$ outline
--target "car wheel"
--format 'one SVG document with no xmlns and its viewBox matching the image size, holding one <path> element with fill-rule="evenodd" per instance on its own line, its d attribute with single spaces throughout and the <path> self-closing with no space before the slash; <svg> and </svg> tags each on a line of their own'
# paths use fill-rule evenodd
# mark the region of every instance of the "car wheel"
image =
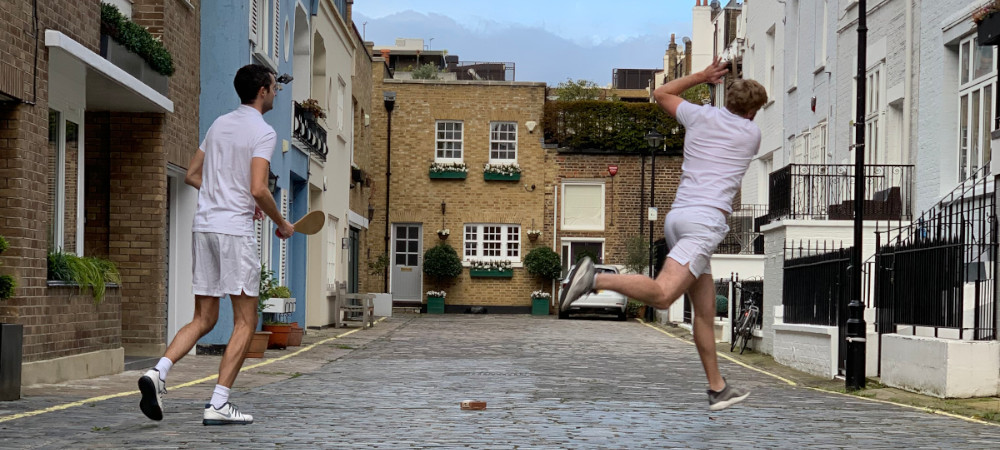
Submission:
<svg viewBox="0 0 1000 450">
<path fill-rule="evenodd" d="M 569 315 L 568 311 L 560 311 L 558 314 L 558 318 L 561 319 L 568 319 L 569 317 Z"/>
</svg>

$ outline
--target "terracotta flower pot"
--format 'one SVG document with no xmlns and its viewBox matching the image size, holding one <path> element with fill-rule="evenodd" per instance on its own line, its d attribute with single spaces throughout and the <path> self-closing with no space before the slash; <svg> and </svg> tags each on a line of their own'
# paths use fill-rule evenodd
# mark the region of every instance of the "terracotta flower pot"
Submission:
<svg viewBox="0 0 1000 450">
<path fill-rule="evenodd" d="M 267 348 L 272 349 L 276 348 L 283 349 L 287 347 L 288 343 L 288 338 L 292 328 L 291 324 L 264 324 L 263 330 L 272 332 L 269 338 Z"/>
<path fill-rule="evenodd" d="M 304 332 L 304 328 L 299 327 L 297 323 L 292 323 L 292 327 L 290 333 L 288 337 L 288 346 L 300 346 Z"/>
<path fill-rule="evenodd" d="M 246 358 L 262 358 L 265 350 L 266 350 L 268 342 L 271 332 L 265 331 L 260 331 L 255 333 L 245 355 Z"/>
</svg>

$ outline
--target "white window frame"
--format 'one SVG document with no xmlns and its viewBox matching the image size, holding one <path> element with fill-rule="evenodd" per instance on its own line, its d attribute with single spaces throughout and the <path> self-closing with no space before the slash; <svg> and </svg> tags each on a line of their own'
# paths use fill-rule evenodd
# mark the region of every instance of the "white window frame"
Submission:
<svg viewBox="0 0 1000 450">
<path fill-rule="evenodd" d="M 256 59 L 268 65 L 272 69 L 277 70 L 280 44 L 280 0 L 250 0 L 249 17 L 249 39 L 252 45 L 252 50 Z"/>
<path fill-rule="evenodd" d="M 826 158 L 826 152 L 827 124 L 825 120 L 811 130 L 810 137 L 810 143 L 808 156 L 810 164 L 825 164 Z"/>
<path fill-rule="evenodd" d="M 464 121 L 458 120 L 436 120 L 434 131 L 435 141 L 434 154 L 435 162 L 444 163 L 461 163 L 464 159 L 464 142 L 465 130 Z M 457 153 L 461 156 L 457 157 L 444 157 L 439 155 L 439 151 L 445 151 L 445 149 L 440 149 L 440 145 L 447 142 L 458 143 Z M 456 132 L 460 134 L 458 139 L 442 139 L 439 134 L 449 132 L 456 133 L 455 130 L 441 130 L 442 125 L 449 124 L 459 124 L 462 130 Z M 456 151 L 454 148 L 448 151 Z"/>
<path fill-rule="evenodd" d="M 800 49 L 800 41 L 801 31 L 800 4 L 799 0 L 792 0 L 790 5 L 795 23 L 795 29 L 792 35 L 793 46 L 791 58 L 791 70 L 784 71 L 789 74 L 789 84 L 787 87 L 786 92 L 790 93 L 797 88 L 797 82 L 798 68 Z M 788 34 L 786 32 L 786 43 Z"/>
<path fill-rule="evenodd" d="M 775 61 L 776 57 L 775 53 L 776 39 L 776 32 L 775 25 L 772 25 L 770 29 L 766 33 L 765 39 L 766 39 L 765 57 L 767 72 L 765 75 L 767 92 L 769 97 L 769 103 L 774 101 L 776 97 L 776 91 L 775 87 L 776 79 Z"/>
<path fill-rule="evenodd" d="M 822 35 L 813 40 L 818 47 L 815 49 L 814 56 L 815 68 L 814 73 L 819 73 L 827 64 L 828 29 L 829 9 L 829 0 L 823 0 L 822 13 L 820 17 L 822 21 L 815 29 L 821 31 Z"/>
<path fill-rule="evenodd" d="M 82 112 L 67 105 L 63 105 L 56 99 L 50 101 L 49 109 L 58 113 L 57 150 L 56 162 L 57 166 L 56 175 L 56 197 L 54 207 L 54 225 L 52 247 L 58 251 L 71 253 L 82 257 L 84 246 L 85 216 L 84 212 L 85 144 L 84 126 Z M 75 248 L 69 249 L 65 248 L 66 218 L 66 185 L 67 177 L 66 166 L 67 122 L 74 122 L 77 126 L 77 175 L 75 219 Z"/>
<path fill-rule="evenodd" d="M 997 108 L 995 100 L 997 85 L 996 61 L 999 56 L 995 46 L 989 46 L 993 53 L 993 59 L 989 65 L 991 70 L 979 77 L 975 77 L 975 58 L 982 47 L 978 47 L 978 38 L 975 33 L 959 41 L 959 46 L 957 74 L 958 86 L 956 98 L 957 115 L 955 128 L 957 132 L 957 163 L 960 181 L 966 179 L 981 167 L 990 163 L 992 152 L 990 140 Z M 967 62 L 968 80 L 962 81 L 963 57 L 967 47 L 971 52 Z M 968 104 L 963 111 L 962 97 L 968 97 Z M 985 111 L 987 105 L 983 102 L 984 98 L 989 101 L 989 111 Z M 985 155 L 987 148 L 991 154 L 988 160 Z M 967 125 L 963 130 L 962 123 L 964 118 Z M 973 103 L 978 98 L 978 104 Z"/>
<path fill-rule="evenodd" d="M 494 121 L 490 123 L 489 146 L 489 162 L 505 164 L 510 163 L 516 163 L 518 160 L 518 123 L 514 121 Z M 494 143 L 498 146 L 502 146 L 506 144 L 513 146 L 513 158 L 494 158 Z M 500 133 L 510 133 L 510 130 L 500 131 L 499 128 L 505 126 L 513 126 L 513 140 L 504 140 L 495 138 Z M 508 148 L 496 151 L 508 152 L 512 150 Z"/>
<path fill-rule="evenodd" d="M 603 181 L 567 180 L 562 183 L 561 193 L 560 216 L 560 228 L 564 231 L 604 231 L 606 220 L 606 185 Z M 580 185 L 601 186 L 601 217 L 600 219 L 601 227 L 583 227 L 566 225 L 566 188 L 569 186 L 582 186 Z"/>
<path fill-rule="evenodd" d="M 887 156 L 883 150 L 885 137 L 884 126 L 886 112 L 885 65 L 884 61 L 880 61 L 872 67 L 867 70 L 866 75 L 865 149 L 865 156 L 866 164 L 884 164 Z"/>
<path fill-rule="evenodd" d="M 346 83 L 338 74 L 337 99 L 337 119 L 338 133 L 342 135 L 344 134 L 345 113 L 346 91 Z"/>
<path fill-rule="evenodd" d="M 577 243 L 596 243 L 601 245 L 601 254 L 598 255 L 601 261 L 605 261 L 605 254 L 607 246 L 605 238 L 587 238 L 574 237 L 570 238 L 560 238 L 560 261 L 565 263 L 562 268 L 561 280 L 566 277 L 570 268 L 573 264 L 572 244 Z"/>
<path fill-rule="evenodd" d="M 521 236 L 522 227 L 518 224 L 474 223 L 468 223 L 463 226 L 463 242 L 462 249 L 463 261 L 482 260 L 489 261 L 501 260 L 520 263 L 524 248 Z M 484 240 L 486 227 L 499 227 L 500 241 L 487 241 L 491 243 L 499 242 L 501 255 L 486 255 L 484 245 L 488 242 Z M 511 244 L 516 244 L 516 249 L 512 252 Z"/>
</svg>

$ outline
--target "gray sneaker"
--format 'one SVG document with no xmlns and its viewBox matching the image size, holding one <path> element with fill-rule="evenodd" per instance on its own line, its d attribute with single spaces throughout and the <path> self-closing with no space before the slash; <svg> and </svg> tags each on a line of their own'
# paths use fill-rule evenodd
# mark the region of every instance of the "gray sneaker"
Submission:
<svg viewBox="0 0 1000 450">
<path fill-rule="evenodd" d="M 593 261 L 588 257 L 583 257 L 570 273 L 568 279 L 570 280 L 567 288 L 563 290 L 560 302 L 560 311 L 566 311 L 570 308 L 571 304 L 585 294 L 592 291 L 594 283 L 595 270 Z"/>
<path fill-rule="evenodd" d="M 710 390 L 707 391 L 709 400 L 710 410 L 713 411 L 718 411 L 729 407 L 745 400 L 750 395 L 750 391 L 733 387 L 727 383 L 725 388 L 722 391 L 718 392 Z"/>
<path fill-rule="evenodd" d="M 144 374 L 138 381 L 138 386 L 141 394 L 140 407 L 141 411 L 149 418 L 153 420 L 159 421 L 163 419 L 163 410 L 162 397 L 167 391 L 165 387 L 165 382 L 160 379 L 159 372 L 155 369 L 151 369 Z"/>
</svg>

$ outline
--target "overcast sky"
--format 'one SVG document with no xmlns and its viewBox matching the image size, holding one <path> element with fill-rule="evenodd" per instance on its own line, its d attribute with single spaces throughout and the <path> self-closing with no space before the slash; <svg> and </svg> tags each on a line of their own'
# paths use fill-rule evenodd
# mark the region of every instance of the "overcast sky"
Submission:
<svg viewBox="0 0 1000 450">
<path fill-rule="evenodd" d="M 590 80 L 604 86 L 611 82 L 613 68 L 662 68 L 662 59 L 671 33 L 677 34 L 677 41 L 691 34 L 691 10 L 695 0 L 639 0 L 595 1 L 517 0 L 495 1 L 473 0 L 355 0 L 354 21 L 367 40 L 375 42 L 376 46 L 392 46 L 397 38 L 421 38 L 433 50 L 445 49 L 464 60 L 515 62 L 517 81 L 544 81 L 553 85 L 568 78 Z"/>
</svg>

